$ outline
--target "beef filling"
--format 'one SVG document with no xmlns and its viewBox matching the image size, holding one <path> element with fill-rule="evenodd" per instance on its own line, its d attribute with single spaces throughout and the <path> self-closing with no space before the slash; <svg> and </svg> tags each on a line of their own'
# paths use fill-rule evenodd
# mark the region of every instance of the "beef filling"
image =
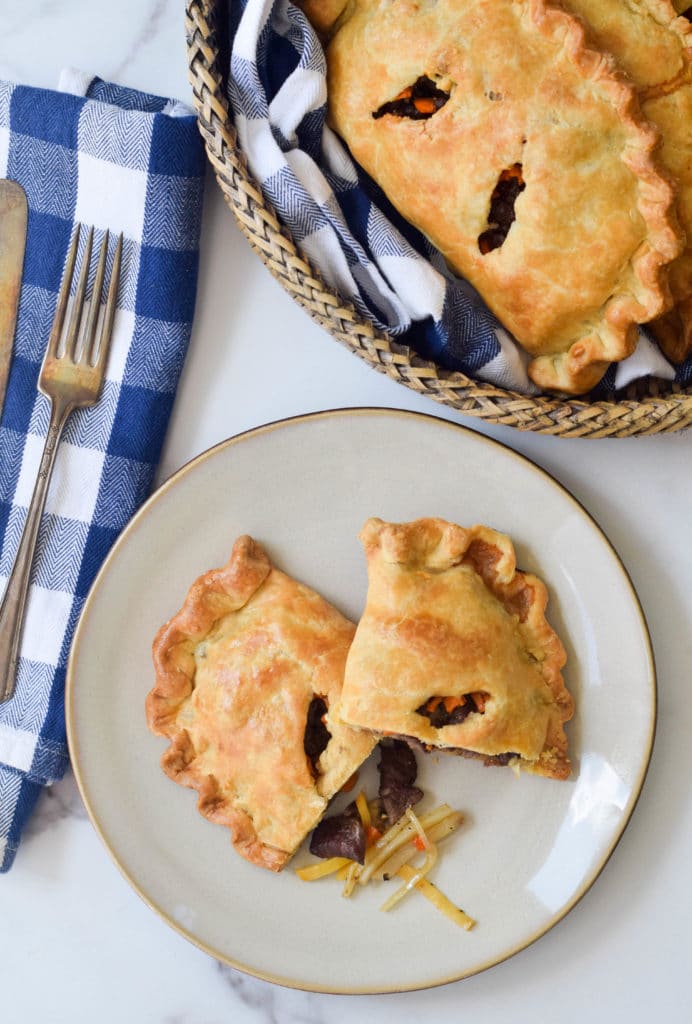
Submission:
<svg viewBox="0 0 692 1024">
<path fill-rule="evenodd" d="M 448 752 L 471 759 L 478 759 L 482 760 L 484 765 L 489 766 L 506 766 L 512 761 L 521 757 L 517 752 L 506 752 L 495 755 L 486 755 L 461 748 L 449 748 Z M 430 748 L 434 750 L 440 748 Z"/>
<path fill-rule="evenodd" d="M 321 755 L 329 743 L 331 735 L 325 724 L 325 718 L 327 711 L 327 704 L 322 696 L 314 696 L 309 706 L 304 736 L 304 747 L 305 753 L 310 763 L 313 776 L 318 774 L 317 764 Z"/>
<path fill-rule="evenodd" d="M 509 168 L 504 169 L 501 173 L 492 195 L 488 220 L 489 227 L 478 237 L 478 244 L 480 251 L 484 255 L 502 246 L 515 219 L 515 203 L 518 196 L 526 187 L 522 173 L 522 164 L 516 163 Z"/>
<path fill-rule="evenodd" d="M 417 120 L 426 119 L 434 115 L 449 100 L 449 93 L 439 89 L 429 77 L 424 75 L 418 78 L 414 84 L 406 88 L 392 100 L 385 103 L 372 113 L 373 118 L 378 119 L 388 114 L 399 117 Z"/>
<path fill-rule="evenodd" d="M 457 697 L 433 696 L 416 709 L 417 713 L 427 717 L 433 727 L 440 729 L 446 726 L 460 724 L 472 713 L 483 714 L 489 694 L 483 691 L 476 691 Z M 460 748 L 439 748 L 432 745 L 424 744 L 424 748 L 427 752 L 441 750 L 469 758 L 482 759 L 484 764 L 503 766 L 519 756 L 514 752 L 505 752 L 495 755 L 486 755 Z"/>
<path fill-rule="evenodd" d="M 487 766 L 507 766 L 512 760 L 520 759 L 521 755 L 515 752 L 505 752 L 495 755 L 488 755 L 458 747 L 439 747 L 431 744 L 427 744 L 414 737 L 402 736 L 401 739 L 414 749 L 419 750 L 422 754 L 433 753 L 444 753 L 482 761 Z"/>
<path fill-rule="evenodd" d="M 405 813 L 406 809 L 421 800 L 424 794 L 414 783 L 417 775 L 417 764 L 415 755 L 406 741 L 386 739 L 380 742 L 380 760 L 378 767 L 380 779 L 378 800 L 372 816 L 372 823 L 381 833 L 389 828 Z M 312 854 L 321 858 L 346 857 L 363 865 L 367 846 L 367 834 L 355 802 L 351 802 L 342 812 L 322 820 L 312 833 L 309 848 Z"/>
<path fill-rule="evenodd" d="M 489 695 L 481 690 L 457 697 L 432 696 L 421 705 L 415 712 L 427 718 L 432 726 L 437 729 L 452 725 L 460 724 L 472 713 L 484 714 L 486 700 Z"/>
<path fill-rule="evenodd" d="M 381 802 L 385 827 L 390 827 L 398 821 L 409 807 L 421 800 L 424 794 L 422 790 L 414 785 L 417 775 L 417 764 L 414 752 L 406 742 L 399 740 L 387 740 L 380 743 L 380 759 L 378 770 L 380 775 L 379 796 Z"/>
<path fill-rule="evenodd" d="M 337 857 L 345 857 L 363 864 L 366 850 L 366 831 L 354 801 L 342 813 L 323 819 L 312 833 L 309 849 L 312 854 L 322 858 Z"/>
</svg>

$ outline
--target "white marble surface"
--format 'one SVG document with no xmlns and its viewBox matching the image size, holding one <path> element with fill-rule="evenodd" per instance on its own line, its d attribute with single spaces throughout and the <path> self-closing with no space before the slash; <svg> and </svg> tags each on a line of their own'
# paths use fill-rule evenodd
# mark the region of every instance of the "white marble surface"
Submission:
<svg viewBox="0 0 692 1024">
<path fill-rule="evenodd" d="M 400 1022 L 472 1020 L 489 1024 L 536 1021 L 688 1022 L 692 1017 L 689 981 L 692 892 L 692 793 L 688 778 L 692 707 L 689 695 L 692 658 L 692 547 L 690 536 L 692 434 L 616 441 L 565 441 L 488 426 L 456 415 L 375 373 L 330 339 L 294 305 L 247 247 L 210 178 L 205 211 L 198 308 L 193 341 L 174 412 L 159 477 L 163 478 L 215 441 L 262 422 L 310 410 L 366 404 L 410 408 L 443 415 L 494 436 L 548 469 L 580 499 L 608 534 L 631 575 L 649 621 L 658 668 L 660 702 L 657 739 L 649 775 L 633 819 L 600 878 L 579 905 L 551 933 L 509 961 L 485 973 L 441 989 L 395 996 L 355 997 L 317 995 L 278 988 L 222 966 L 177 935 L 140 901 L 114 866 L 86 816 L 71 775 L 43 795 L 10 874 L 0 877 L 0 1019 L 8 1024 L 121 1023 L 124 1019 L 149 1024 L 318 1024 L 359 1020 Z M 0 77 L 51 87 L 63 65 L 74 65 L 122 83 L 183 98 L 188 97 L 182 3 L 175 0 L 122 0 L 117 4 L 79 0 L 1 0 Z"/>
</svg>

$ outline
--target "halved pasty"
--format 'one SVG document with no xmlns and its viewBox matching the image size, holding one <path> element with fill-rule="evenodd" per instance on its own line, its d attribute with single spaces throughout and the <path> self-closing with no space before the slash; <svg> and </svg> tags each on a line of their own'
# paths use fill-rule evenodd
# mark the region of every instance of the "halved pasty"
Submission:
<svg viewBox="0 0 692 1024">
<path fill-rule="evenodd" d="M 580 394 L 597 384 L 610 362 L 626 358 L 636 346 L 637 325 L 659 316 L 671 305 L 665 269 L 682 247 L 674 210 L 674 188 L 653 157 L 658 135 L 638 107 L 635 89 L 615 69 L 612 58 L 586 46 L 583 23 L 568 13 L 541 0 L 348 0 L 331 0 L 319 17 L 320 0 L 304 0 L 302 5 L 326 38 L 329 117 L 357 159 L 403 215 L 429 237 L 453 268 L 473 284 L 507 329 L 533 357 L 528 373 L 540 387 Z"/>
<path fill-rule="evenodd" d="M 365 549 L 369 581 L 366 606 L 348 656 L 340 712 L 344 721 L 382 736 L 391 735 L 416 740 L 428 749 L 439 749 L 482 758 L 487 764 L 515 764 L 528 771 L 560 780 L 571 773 L 564 724 L 573 714 L 573 703 L 560 674 L 566 658 L 562 643 L 545 618 L 547 594 L 544 584 L 535 576 L 517 571 L 511 539 L 485 526 L 462 527 L 433 517 L 396 525 L 372 517 L 359 534 Z"/>
<path fill-rule="evenodd" d="M 146 701 L 147 722 L 153 732 L 172 740 L 161 761 L 164 770 L 174 781 L 199 791 L 198 809 L 205 817 L 230 829 L 234 847 L 249 861 L 278 872 L 321 818 L 329 801 L 367 757 L 375 745 L 374 737 L 343 725 L 335 711 L 341 691 L 345 660 L 356 627 L 320 595 L 273 567 L 261 545 L 246 535 L 236 540 L 227 566 L 206 573 L 193 584 L 180 611 L 159 630 L 152 647 L 157 680 Z"/>
</svg>

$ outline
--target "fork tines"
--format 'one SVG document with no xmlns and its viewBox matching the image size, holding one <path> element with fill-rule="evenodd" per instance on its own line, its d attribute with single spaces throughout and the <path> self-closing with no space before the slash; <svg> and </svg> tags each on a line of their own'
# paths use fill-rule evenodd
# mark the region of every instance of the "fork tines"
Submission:
<svg viewBox="0 0 692 1024">
<path fill-rule="evenodd" d="M 46 358 L 57 358 L 61 340 L 65 332 L 63 353 L 65 357 L 84 366 L 91 366 L 101 371 L 107 355 L 115 309 L 122 253 L 123 233 L 117 237 L 112 263 L 110 279 L 101 329 L 97 339 L 97 329 L 108 256 L 110 233 L 106 230 L 101 243 L 86 323 L 81 331 L 91 262 L 94 234 L 93 226 L 88 228 L 72 309 L 66 333 L 64 327 L 81 234 L 82 226 L 78 224 L 74 233 L 66 263 L 52 328 L 46 351 Z M 80 339 L 81 351 L 77 360 Z"/>
</svg>

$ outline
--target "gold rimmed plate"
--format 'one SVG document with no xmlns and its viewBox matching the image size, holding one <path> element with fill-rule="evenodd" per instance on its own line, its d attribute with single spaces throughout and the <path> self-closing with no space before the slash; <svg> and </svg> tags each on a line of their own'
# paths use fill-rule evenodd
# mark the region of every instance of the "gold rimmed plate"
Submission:
<svg viewBox="0 0 692 1024">
<path fill-rule="evenodd" d="M 173 927 L 221 961 L 264 979 L 309 990 L 348 993 L 400 991 L 433 986 L 468 976 L 500 962 L 543 935 L 574 906 L 600 873 L 629 820 L 645 777 L 652 747 L 656 710 L 655 672 L 647 626 L 627 573 L 606 537 L 580 504 L 548 474 L 523 457 L 483 435 L 432 416 L 385 409 L 347 409 L 307 415 L 260 427 L 225 441 L 187 464 L 153 495 L 120 536 L 92 587 L 78 627 L 68 668 L 67 703 L 68 740 L 77 779 L 89 816 L 118 866 L 140 896 Z M 179 608 L 190 583 L 204 570 L 225 563 L 235 537 L 248 532 L 262 542 L 278 567 L 315 588 L 355 621 L 363 608 L 366 586 L 365 565 L 356 533 L 371 514 L 396 522 L 433 514 L 464 524 L 485 523 L 512 536 L 521 568 L 538 573 L 550 587 L 548 617 L 565 642 L 569 658 L 564 677 L 576 703 L 576 716 L 567 728 L 575 771 L 564 783 L 442 755 L 419 756 L 419 783 L 426 792 L 424 808 L 444 800 L 467 815 L 462 829 L 443 846 L 433 880 L 478 922 L 470 933 L 457 928 L 415 893 L 387 915 L 378 909 L 390 891 L 384 883 L 358 890 L 353 899 L 343 900 L 336 880 L 302 883 L 291 868 L 310 859 L 302 850 L 279 876 L 244 862 L 232 849 L 226 830 L 203 819 L 195 809 L 196 794 L 171 783 L 158 766 L 166 742 L 147 732 L 143 701 L 153 682 L 150 645 L 157 628 Z M 362 776 L 366 786 L 374 774 L 372 762 Z"/>
</svg>

